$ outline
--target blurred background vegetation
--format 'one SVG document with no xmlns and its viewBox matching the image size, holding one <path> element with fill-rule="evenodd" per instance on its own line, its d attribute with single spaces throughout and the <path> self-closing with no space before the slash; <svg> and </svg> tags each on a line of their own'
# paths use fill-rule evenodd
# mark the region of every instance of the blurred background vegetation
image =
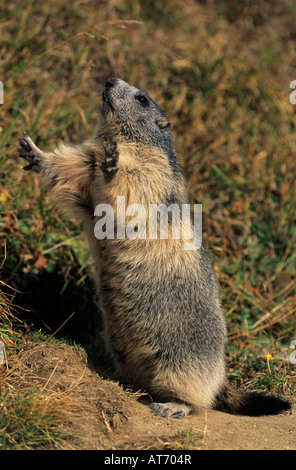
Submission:
<svg viewBox="0 0 296 470">
<path fill-rule="evenodd" d="M 134 0 L 63 0 L 44 3 L 33 0 L 3 0 L 0 6 L 1 21 L 0 28 L 0 79 L 4 84 L 4 103 L 0 109 L 0 232 L 2 297 L 1 303 L 2 339 L 15 343 L 9 311 L 22 319 L 27 335 L 35 328 L 51 334 L 69 319 L 59 333 L 82 342 L 96 342 L 96 302 L 90 273 L 91 265 L 81 230 L 74 219 L 61 216 L 51 203 L 50 197 L 41 187 L 37 175 L 22 171 L 23 162 L 17 156 L 18 139 L 24 128 L 42 149 L 47 150 L 62 142 L 79 142 L 92 136 L 100 103 L 100 92 L 107 77 L 117 76 L 146 90 L 165 111 L 171 121 L 177 150 L 186 177 L 191 203 L 203 203 L 203 240 L 211 255 L 222 290 L 221 294 L 229 330 L 230 369 L 240 384 L 243 380 L 236 372 L 237 361 L 247 360 L 246 351 L 257 358 L 269 352 L 280 361 L 279 369 L 285 378 L 293 373 L 288 360 L 290 342 L 296 338 L 295 266 L 296 260 L 296 106 L 289 102 L 289 83 L 296 78 L 296 4 L 291 0 L 187 0 L 144 1 Z"/>
</svg>

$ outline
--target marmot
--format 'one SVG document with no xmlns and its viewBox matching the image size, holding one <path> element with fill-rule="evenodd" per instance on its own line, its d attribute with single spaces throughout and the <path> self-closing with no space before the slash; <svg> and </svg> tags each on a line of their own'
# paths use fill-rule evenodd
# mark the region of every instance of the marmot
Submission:
<svg viewBox="0 0 296 470">
<path fill-rule="evenodd" d="M 202 245 L 196 250 L 184 250 L 184 236 L 178 239 L 169 234 L 167 239 L 112 237 L 97 239 L 94 234 L 96 223 L 100 219 L 94 210 L 98 204 L 108 204 L 113 208 L 115 232 L 119 227 L 120 212 L 132 204 L 141 204 L 145 209 L 151 204 L 176 205 L 180 207 L 188 202 L 184 177 L 174 146 L 170 123 L 164 113 L 146 92 L 117 78 L 110 78 L 104 86 L 97 127 L 93 138 L 78 145 L 60 146 L 48 153 L 40 150 L 26 133 L 20 141 L 19 155 L 29 163 L 24 169 L 39 172 L 57 203 L 63 209 L 71 209 L 81 219 L 88 240 L 96 271 L 98 296 L 101 303 L 104 319 L 106 343 L 112 355 L 119 378 L 149 392 L 155 401 L 149 405 L 153 413 L 165 417 L 183 417 L 194 409 L 211 408 L 237 414 L 256 415 L 274 414 L 290 408 L 289 402 L 276 397 L 240 391 L 231 387 L 226 377 L 225 362 L 226 326 L 220 303 L 217 281 L 207 252 Z M 125 206 L 118 210 L 117 196 L 124 197 Z"/>
</svg>

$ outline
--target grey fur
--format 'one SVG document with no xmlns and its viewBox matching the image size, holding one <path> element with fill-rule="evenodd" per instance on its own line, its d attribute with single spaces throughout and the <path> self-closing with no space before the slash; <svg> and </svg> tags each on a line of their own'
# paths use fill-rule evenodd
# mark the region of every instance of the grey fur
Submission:
<svg viewBox="0 0 296 470">
<path fill-rule="evenodd" d="M 164 113 L 146 92 L 132 85 L 128 85 L 122 80 L 115 78 L 110 78 L 107 82 L 102 93 L 103 99 L 101 107 L 101 112 L 108 123 L 111 115 L 112 124 L 112 128 L 117 130 L 111 137 L 119 142 L 129 142 L 140 143 L 149 146 L 161 147 L 169 157 L 171 164 L 175 171 L 182 171 L 175 151 L 171 128 L 170 124 Z M 146 101 L 143 103 L 137 100 L 142 98 Z M 98 136 L 103 135 L 99 132 Z"/>
<path fill-rule="evenodd" d="M 113 204 L 117 195 L 125 196 L 129 201 L 144 204 L 184 204 L 188 202 L 184 178 L 175 150 L 170 125 L 164 113 L 145 92 L 119 79 L 108 79 L 104 89 L 98 127 L 94 139 L 77 146 L 61 146 L 48 154 L 38 149 L 27 134 L 21 140 L 20 156 L 29 162 L 27 169 L 38 171 L 60 206 L 74 211 L 82 220 L 95 264 L 98 293 L 104 314 L 106 344 L 112 354 L 118 375 L 125 382 L 132 381 L 138 387 L 149 392 L 158 402 L 151 405 L 152 412 L 161 416 L 183 417 L 194 408 L 218 408 L 235 413 L 265 414 L 276 413 L 290 406 L 286 401 L 274 398 L 267 400 L 260 395 L 244 394 L 231 388 L 226 380 L 225 363 L 226 325 L 220 302 L 218 284 L 207 252 L 202 245 L 199 250 L 185 251 L 182 242 L 174 240 L 97 240 L 94 236 L 95 219 L 92 214 L 97 203 Z"/>
</svg>

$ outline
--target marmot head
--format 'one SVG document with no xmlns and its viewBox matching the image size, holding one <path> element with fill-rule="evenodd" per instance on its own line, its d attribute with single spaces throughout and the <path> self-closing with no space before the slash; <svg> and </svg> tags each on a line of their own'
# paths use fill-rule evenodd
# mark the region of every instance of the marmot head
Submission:
<svg viewBox="0 0 296 470">
<path fill-rule="evenodd" d="M 139 144 L 161 148 L 165 151 L 174 167 L 179 167 L 178 161 L 176 156 L 170 124 L 165 114 L 150 97 L 146 92 L 117 78 L 108 79 L 102 92 L 102 102 L 100 112 L 100 117 L 99 134 L 107 132 L 112 138 L 118 142 L 133 142 Z"/>
</svg>

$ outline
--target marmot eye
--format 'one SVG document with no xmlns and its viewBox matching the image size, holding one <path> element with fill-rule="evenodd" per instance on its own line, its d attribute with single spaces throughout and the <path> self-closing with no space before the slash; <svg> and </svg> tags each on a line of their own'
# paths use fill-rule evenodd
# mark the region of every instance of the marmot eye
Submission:
<svg viewBox="0 0 296 470">
<path fill-rule="evenodd" d="M 138 95 L 134 97 L 136 98 L 134 99 L 136 99 L 144 106 L 148 106 L 149 104 L 149 100 L 145 97 L 147 96 L 142 95 Z"/>
</svg>

